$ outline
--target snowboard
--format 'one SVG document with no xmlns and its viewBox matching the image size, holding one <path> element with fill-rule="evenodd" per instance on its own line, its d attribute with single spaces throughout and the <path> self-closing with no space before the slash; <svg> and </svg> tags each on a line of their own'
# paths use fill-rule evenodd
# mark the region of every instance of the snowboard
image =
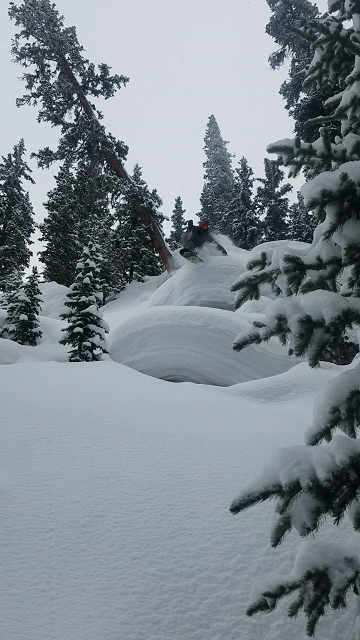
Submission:
<svg viewBox="0 0 360 640">
<path fill-rule="evenodd" d="M 183 257 L 192 262 L 197 263 L 204 262 L 199 256 L 190 250 L 185 248 L 181 248 L 179 252 Z"/>
</svg>

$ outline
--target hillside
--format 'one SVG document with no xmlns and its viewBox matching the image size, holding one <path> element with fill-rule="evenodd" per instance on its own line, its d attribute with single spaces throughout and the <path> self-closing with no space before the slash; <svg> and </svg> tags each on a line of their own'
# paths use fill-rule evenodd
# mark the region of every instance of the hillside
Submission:
<svg viewBox="0 0 360 640">
<path fill-rule="evenodd" d="M 234 312 L 229 287 L 244 268 L 250 254 L 232 248 L 228 258 L 210 257 L 204 265 L 185 264 L 170 280 L 165 275 L 132 284 L 103 310 L 110 326 L 109 355 L 97 363 L 67 363 L 66 348 L 58 343 L 64 323 L 59 320 L 67 289 L 53 283 L 43 283 L 42 339 L 38 347 L 25 347 L 0 338 L 0 368 L 2 401 L 1 528 L 2 563 L 0 637 L 15 640 L 207 640 L 306 640 L 304 620 L 288 621 L 285 603 L 275 614 L 246 618 L 245 610 L 253 581 L 274 572 L 289 573 L 300 539 L 292 533 L 277 551 L 269 545 L 270 509 L 267 504 L 234 518 L 227 508 L 239 489 L 256 474 L 274 449 L 303 443 L 303 431 L 311 424 L 313 400 L 343 368 L 326 363 L 317 371 L 291 357 L 274 339 L 265 346 L 253 346 L 240 354 L 232 352 L 232 342 L 239 331 L 264 313 L 271 294 Z M 331 613 L 318 627 L 317 640 L 338 640 L 350 629 L 351 615 Z M 334 539 L 334 526 L 324 526 L 319 536 Z"/>
</svg>

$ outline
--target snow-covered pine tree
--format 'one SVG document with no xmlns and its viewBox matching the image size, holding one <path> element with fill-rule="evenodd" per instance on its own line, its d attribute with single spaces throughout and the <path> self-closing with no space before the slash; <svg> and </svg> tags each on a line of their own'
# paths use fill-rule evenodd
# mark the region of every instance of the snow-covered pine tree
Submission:
<svg viewBox="0 0 360 640">
<path fill-rule="evenodd" d="M 198 215 L 200 220 L 208 221 L 212 229 L 220 232 L 223 214 L 227 208 L 231 199 L 234 179 L 231 160 L 232 156 L 227 149 L 228 142 L 224 141 L 221 134 L 220 129 L 214 115 L 209 117 L 204 140 L 205 144 L 204 149 L 206 156 L 206 160 L 203 164 L 205 169 L 203 190 L 200 197 L 201 209 Z"/>
<path fill-rule="evenodd" d="M 31 274 L 29 275 L 25 284 L 14 289 L 8 294 L 7 315 L 6 319 L 0 336 L 8 338 L 23 345 L 35 346 L 42 335 L 39 318 L 42 300 L 39 285 L 39 275 L 36 267 L 33 267 Z M 15 275 L 15 281 L 20 277 L 18 271 Z"/>
<path fill-rule="evenodd" d="M 172 256 L 166 244 L 161 230 L 155 222 L 152 212 L 147 210 L 145 204 L 138 200 L 136 188 L 132 189 L 132 180 L 122 164 L 127 152 L 127 147 L 105 131 L 101 121 L 104 115 L 89 101 L 94 98 L 110 99 L 120 87 L 126 85 L 128 78 L 116 74 L 110 76 L 110 68 L 105 64 L 100 64 L 97 68 L 83 56 L 83 47 L 79 44 L 75 27 L 64 27 L 64 19 L 50 0 L 22 0 L 20 7 L 10 1 L 9 16 L 20 29 L 13 40 L 12 49 L 13 60 L 25 68 L 23 76 L 26 91 L 23 97 L 17 100 L 17 106 L 32 105 L 39 107 L 38 122 L 45 121 L 61 130 L 57 149 L 53 151 L 47 147 L 36 154 L 39 167 L 48 167 L 55 161 L 72 163 L 82 162 L 89 154 L 93 157 L 96 153 L 111 169 L 119 179 L 128 185 L 127 196 L 135 214 L 144 225 L 147 232 L 166 269 L 172 272 Z"/>
<path fill-rule="evenodd" d="M 26 299 L 20 309 L 21 312 L 18 332 L 19 336 L 18 342 L 32 346 L 36 346 L 37 342 L 42 336 L 42 332 L 40 328 L 40 322 L 39 317 L 41 309 L 42 299 L 41 292 L 39 286 L 39 276 L 37 267 L 33 267 L 31 272 L 27 278 L 24 288 Z"/>
<path fill-rule="evenodd" d="M 41 234 L 40 239 L 44 244 L 44 249 L 39 252 L 39 259 L 43 266 L 43 276 L 45 280 L 50 281 L 69 287 L 74 281 L 76 273 L 76 266 L 82 251 L 81 239 L 79 233 L 81 213 L 86 214 L 83 209 L 79 210 L 79 195 L 77 189 L 78 185 L 74 173 L 66 163 L 55 176 L 56 187 L 47 193 L 47 200 L 44 204 L 47 214 L 39 227 Z"/>
<path fill-rule="evenodd" d="M 221 226 L 221 231 L 225 234 L 230 237 L 236 246 L 249 250 L 258 244 L 260 233 L 260 220 L 253 194 L 254 176 L 253 172 L 247 160 L 244 156 L 239 162 L 239 166 L 235 168 L 231 200 L 223 216 Z"/>
<path fill-rule="evenodd" d="M 237 306 L 245 299 L 258 297 L 262 283 L 269 279 L 275 289 L 286 296 L 274 300 L 268 309 L 263 323 L 255 322 L 252 330 L 237 338 L 233 348 L 240 350 L 250 344 L 265 341 L 276 335 L 297 357 L 306 356 L 311 366 L 318 366 L 327 350 L 340 351 L 349 330 L 360 325 L 360 231 L 359 208 L 360 172 L 360 0 L 328 0 L 329 14 L 302 28 L 305 36 L 314 41 L 314 60 L 307 73 L 305 84 L 315 83 L 317 88 L 339 73 L 343 59 L 347 66 L 349 54 L 353 56 L 353 72 L 348 76 L 345 90 L 327 101 L 328 117 L 320 120 L 320 136 L 313 144 L 302 142 L 299 138 L 282 140 L 269 146 L 268 151 L 278 153 L 295 176 L 303 165 L 308 169 L 308 182 L 300 189 L 306 204 L 320 220 L 311 247 L 302 251 L 281 247 L 251 263 L 254 274 L 244 276 L 233 286 L 237 293 Z M 305 445 L 287 448 L 277 452 L 260 478 L 246 486 L 231 506 L 231 512 L 236 513 L 272 497 L 276 504 L 276 517 L 271 535 L 272 546 L 276 547 L 293 527 L 303 537 L 315 534 L 326 518 L 339 525 L 347 515 L 356 533 L 360 531 L 360 443 L 357 437 L 360 424 L 360 364 L 348 369 L 331 382 L 315 406 L 313 424 L 306 432 Z M 341 545 L 311 538 L 301 545 L 291 575 L 267 579 L 253 592 L 248 614 L 272 611 L 283 596 L 294 594 L 295 598 L 288 611 L 291 618 L 303 610 L 307 619 L 307 634 L 313 637 L 318 620 L 331 608 L 335 610 L 346 607 L 352 594 L 356 601 L 354 640 L 360 639 L 359 591 L 360 585 L 360 565 L 359 544 L 344 533 Z M 332 143 L 326 127 L 327 119 L 341 122 L 341 135 Z"/>
<path fill-rule="evenodd" d="M 126 288 L 127 281 L 124 275 L 124 257 L 119 249 L 117 245 L 116 226 L 116 215 L 114 210 L 108 210 L 108 213 L 96 221 L 93 229 L 89 229 L 87 234 L 90 239 L 94 238 L 99 247 L 102 258 L 99 275 L 100 281 L 100 288 L 102 292 L 102 304 L 105 304 Z M 144 229 L 144 234 L 149 243 L 147 234 Z"/>
<path fill-rule="evenodd" d="M 14 270 L 6 279 L 1 297 L 2 304 L 2 308 L 7 308 L 8 305 L 11 299 L 12 294 L 18 289 L 22 287 L 23 279 L 24 279 L 24 275 L 23 271 L 19 270 Z"/>
<path fill-rule="evenodd" d="M 270 35 L 275 41 L 279 45 L 279 49 L 272 53 L 269 57 L 269 62 L 272 69 L 278 69 L 287 59 L 291 59 L 291 67 L 295 70 L 291 74 L 293 82 L 296 72 L 303 75 L 312 59 L 311 42 L 300 38 L 294 29 L 299 29 L 304 23 L 319 17 L 319 11 L 316 5 L 307 0 L 266 0 L 272 14 L 266 27 L 266 33 Z M 293 92 L 296 90 L 298 97 L 302 90 L 302 84 L 301 77 L 299 77 L 297 86 L 293 88 Z"/>
<path fill-rule="evenodd" d="M 133 280 L 143 281 L 145 275 L 159 275 L 162 271 L 160 263 L 143 225 L 140 224 L 129 199 L 125 194 L 116 205 L 116 215 L 118 223 L 114 233 L 114 242 L 117 253 L 121 256 L 124 280 L 129 283 Z M 138 163 L 134 167 L 132 178 L 132 189 L 136 189 L 137 198 L 146 204 L 147 210 L 151 211 L 156 225 L 161 227 L 163 219 L 158 211 L 162 201 L 156 190 L 150 191 L 142 175 L 142 170 Z M 123 183 L 123 188 L 126 193 L 127 186 Z"/>
<path fill-rule="evenodd" d="M 311 21 L 320 16 L 317 6 L 307 0 L 267 0 L 268 5 L 272 12 L 270 19 L 266 27 L 266 31 L 275 41 L 279 45 L 279 49 L 270 55 L 269 62 L 272 69 L 277 69 L 288 59 L 290 60 L 289 77 L 281 84 L 280 93 L 285 101 L 285 106 L 294 120 L 295 125 L 294 132 L 307 142 L 313 142 L 318 136 L 318 127 L 310 122 L 310 119 L 324 114 L 324 103 L 326 99 L 339 92 L 344 86 L 344 79 L 351 70 L 352 60 L 351 55 L 347 55 L 348 63 L 348 72 L 336 74 L 330 79 L 326 79 L 319 88 L 312 85 L 304 88 L 303 83 L 306 70 L 312 60 L 313 54 L 311 39 L 299 38 L 297 31 L 304 24 L 310 25 Z M 339 124 L 334 121 L 329 128 L 329 133 L 333 140 L 339 131 Z M 342 65 L 346 62 L 343 56 Z"/>
<path fill-rule="evenodd" d="M 7 284 L 7 288 L 2 297 L 2 305 L 6 310 L 6 315 L 5 322 L 1 330 L 0 337 L 16 341 L 15 338 L 19 313 L 18 314 L 19 302 L 19 298 L 24 297 L 23 284 L 23 274 L 20 272 L 14 272 L 9 278 Z"/>
<path fill-rule="evenodd" d="M 305 204 L 304 199 L 300 192 L 297 193 L 298 198 L 297 201 L 290 206 L 287 231 L 287 235 L 288 239 L 311 243 L 313 239 L 313 234 L 317 224 L 317 220 L 314 215 L 311 214 Z"/>
<path fill-rule="evenodd" d="M 186 211 L 183 207 L 183 203 L 181 198 L 179 195 L 175 200 L 174 206 L 171 218 L 172 225 L 172 229 L 169 236 L 168 241 L 170 248 L 174 250 L 179 248 L 181 245 L 181 239 L 184 228 L 186 224 L 185 220 L 184 215 Z"/>
<path fill-rule="evenodd" d="M 31 170 L 24 160 L 25 149 L 24 140 L 20 140 L 18 144 L 14 146 L 13 152 L 1 158 L 0 167 L 0 290 L 4 290 L 8 277 L 16 270 L 22 270 L 29 266 L 31 252 L 29 248 L 31 241 L 31 236 L 35 229 L 33 217 L 33 210 L 28 193 L 23 188 L 23 181 L 34 183 L 31 174 Z"/>
<path fill-rule="evenodd" d="M 71 346 L 69 361 L 74 362 L 87 362 L 100 360 L 102 353 L 107 353 L 106 346 L 106 334 L 109 330 L 107 323 L 103 319 L 103 315 L 99 307 L 102 301 L 102 295 L 99 276 L 101 260 L 99 249 L 95 244 L 91 243 L 83 249 L 81 258 L 77 266 L 77 273 L 75 281 L 71 286 L 65 305 L 70 310 L 61 315 L 61 319 L 66 320 L 68 325 L 64 330 L 65 336 L 59 343 Z"/>
<path fill-rule="evenodd" d="M 3 286 L 3 290 L 1 294 L 1 308 L 6 311 L 6 315 L 5 322 L 0 331 L 0 337 L 10 338 L 9 330 L 12 325 L 11 308 L 13 304 L 15 309 L 15 299 L 18 291 L 22 288 L 24 276 L 23 272 L 19 270 L 14 270 L 13 273 L 9 274 Z"/>
<path fill-rule="evenodd" d="M 266 158 L 264 158 L 264 166 L 265 178 L 259 178 L 258 181 L 262 183 L 262 186 L 258 187 L 256 195 L 256 204 L 258 212 L 262 219 L 261 224 L 262 229 L 261 238 L 262 242 L 266 242 L 285 239 L 287 236 L 287 221 L 289 210 L 289 199 L 285 196 L 292 190 L 292 186 L 288 183 L 282 184 L 284 177 L 284 173 L 279 167 L 277 162 Z"/>
<path fill-rule="evenodd" d="M 39 226 L 42 233 L 41 239 L 45 244 L 45 248 L 40 254 L 40 260 L 44 265 L 44 278 L 68 286 L 74 282 L 77 262 L 80 258 L 83 246 L 92 241 L 99 245 L 102 258 L 100 277 L 105 296 L 104 301 L 110 296 L 124 288 L 123 269 L 123 262 L 116 249 L 114 239 L 114 227 L 116 220 L 114 203 L 121 195 L 121 184 L 105 164 L 96 157 L 84 161 L 70 167 L 65 163 L 56 177 L 56 187 L 48 193 L 48 199 L 45 204 L 48 214 Z"/>
</svg>

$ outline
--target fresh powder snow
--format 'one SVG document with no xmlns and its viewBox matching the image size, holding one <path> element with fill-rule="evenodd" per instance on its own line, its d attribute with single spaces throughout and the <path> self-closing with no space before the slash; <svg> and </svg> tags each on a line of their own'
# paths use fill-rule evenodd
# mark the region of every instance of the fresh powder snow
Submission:
<svg viewBox="0 0 360 640">
<path fill-rule="evenodd" d="M 229 511 L 230 502 L 262 473 L 276 477 L 276 463 L 284 447 L 304 447 L 304 430 L 312 425 L 314 400 L 337 375 L 353 368 L 326 364 L 316 371 L 288 354 L 276 340 L 235 354 L 231 342 L 256 319 L 264 319 L 270 296 L 233 311 L 231 285 L 244 271 L 250 253 L 227 247 L 229 257 L 211 257 L 202 265 L 185 264 L 170 278 L 164 275 L 133 283 L 102 309 L 109 328 L 109 355 L 95 363 L 68 363 L 66 346 L 58 344 L 66 323 L 58 318 L 64 312 L 67 289 L 54 283 L 42 283 L 41 338 L 37 347 L 24 346 L 0 338 L 2 428 L 0 478 L 2 523 L 1 527 L 0 638 L 8 640 L 305 640 L 305 619 L 288 620 L 286 601 L 271 615 L 248 618 L 244 611 L 256 592 L 256 582 L 301 570 L 303 543 L 293 531 L 275 551 L 270 547 L 271 505 L 264 504 L 234 518 Z M 317 640 L 338 640 L 351 630 L 352 612 L 329 613 L 318 625 Z M 317 537 L 331 546 L 351 524 L 338 528 L 325 524 Z M 5 312 L 0 310 L 0 328 L 5 320 Z M 317 554 L 318 543 L 308 542 Z"/>
</svg>

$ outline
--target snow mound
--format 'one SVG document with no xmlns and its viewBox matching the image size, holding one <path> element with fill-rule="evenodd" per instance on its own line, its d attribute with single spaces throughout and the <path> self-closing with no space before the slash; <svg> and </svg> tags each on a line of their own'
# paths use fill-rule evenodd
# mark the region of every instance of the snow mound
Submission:
<svg viewBox="0 0 360 640">
<path fill-rule="evenodd" d="M 304 250 L 310 247 L 309 244 L 301 241 L 291 240 L 277 240 L 275 241 L 265 242 L 258 245 L 248 252 L 248 261 L 249 261 L 259 256 L 263 252 L 271 253 L 278 247 L 287 247 L 292 250 Z"/>
<path fill-rule="evenodd" d="M 59 340 L 63 337 L 61 330 L 66 324 L 53 319 L 40 316 L 40 324 L 43 335 L 36 346 L 21 345 L 16 342 L 9 339 L 0 338 L 0 365 L 13 364 L 24 362 L 47 362 L 51 361 L 62 362 L 67 362 L 68 358 L 67 349 L 65 346 L 59 344 Z M 0 328 L 2 323 L 2 316 L 0 313 Z"/>
<path fill-rule="evenodd" d="M 218 256 L 207 258 L 206 262 L 199 264 L 192 264 L 188 262 L 168 280 L 148 299 L 148 306 L 162 306 L 167 305 L 207 307 L 230 310 L 234 310 L 234 294 L 230 290 L 232 284 L 245 271 L 244 256 Z"/>
<path fill-rule="evenodd" d="M 258 300 L 249 300 L 244 303 L 239 309 L 237 309 L 236 313 L 245 313 L 248 315 L 252 313 L 255 314 L 265 314 L 268 307 L 271 303 L 271 299 L 267 297 L 262 295 Z"/>
<path fill-rule="evenodd" d="M 69 289 L 65 286 L 58 284 L 55 282 L 42 282 L 40 285 L 41 296 L 43 301 L 41 307 L 41 315 L 51 318 L 59 319 L 61 313 L 67 310 L 64 305 Z"/>
<path fill-rule="evenodd" d="M 278 344 L 274 345 L 271 341 L 268 345 L 253 345 L 239 354 L 233 351 L 232 344 L 239 332 L 249 327 L 249 322 L 238 314 L 223 310 L 206 308 L 171 306 L 173 307 L 148 308 L 119 326 L 109 336 L 109 353 L 112 359 L 147 375 L 174 382 L 192 382 L 211 385 L 226 386 L 279 374 L 288 370 L 297 363 L 296 359 L 288 356 L 284 347 L 280 355 Z"/>
<path fill-rule="evenodd" d="M 278 375 L 241 384 L 232 387 L 228 391 L 229 394 L 237 397 L 247 397 L 258 401 L 267 403 L 293 401 L 299 398 L 311 396 L 310 401 L 324 391 L 330 380 L 338 377 L 340 372 L 345 368 L 331 363 L 322 363 L 320 369 L 310 369 L 307 363 L 297 361 L 298 364 L 288 371 Z"/>
</svg>

